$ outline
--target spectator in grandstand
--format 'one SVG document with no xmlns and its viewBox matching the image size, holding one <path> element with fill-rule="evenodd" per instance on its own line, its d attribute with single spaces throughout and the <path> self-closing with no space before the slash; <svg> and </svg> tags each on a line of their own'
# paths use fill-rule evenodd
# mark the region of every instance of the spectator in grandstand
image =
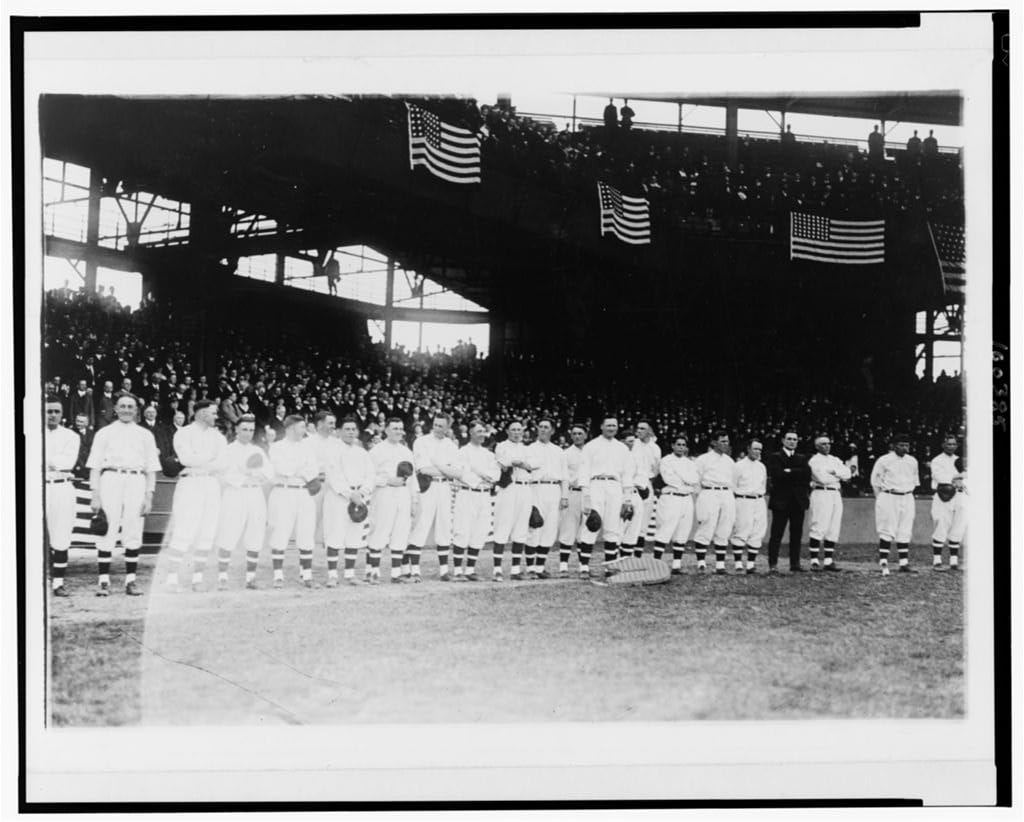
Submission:
<svg viewBox="0 0 1024 822">
<path fill-rule="evenodd" d="M 907 156 L 912 159 L 918 157 L 922 151 L 921 140 L 918 136 L 918 131 L 915 129 L 911 138 L 909 138 L 906 145 Z"/>
<path fill-rule="evenodd" d="M 85 416 L 90 426 L 94 425 L 95 415 L 92 389 L 89 387 L 86 379 L 80 379 L 74 392 L 70 394 L 67 412 L 69 418 L 73 419 L 81 415 Z"/>
<path fill-rule="evenodd" d="M 862 488 L 862 480 L 860 472 L 860 463 L 857 445 L 851 443 L 848 447 L 849 456 L 844 463 L 850 472 L 850 479 L 846 486 L 846 494 L 850 496 L 859 496 Z"/>
<path fill-rule="evenodd" d="M 149 404 L 144 407 L 142 414 L 141 427 L 152 435 L 155 441 L 159 442 L 158 432 L 159 426 L 157 419 L 157 409 L 155 405 Z"/>
<path fill-rule="evenodd" d="M 103 382 L 103 391 L 99 398 L 98 405 L 96 411 L 96 428 L 102 427 L 113 421 L 116 417 L 115 407 L 116 403 L 116 399 L 113 392 L 113 384 L 109 379 Z"/>
<path fill-rule="evenodd" d="M 624 100 L 624 104 L 620 110 L 621 120 L 621 129 L 624 133 L 628 133 L 631 131 L 635 114 L 634 110 L 628 105 L 628 100 Z"/>
<path fill-rule="evenodd" d="M 616 135 L 618 127 L 618 113 L 616 107 L 612 98 L 610 98 L 605 108 L 603 114 L 605 133 L 606 137 L 612 138 Z"/>
<path fill-rule="evenodd" d="M 80 414 L 75 417 L 73 430 L 79 437 L 80 447 L 78 457 L 74 466 L 73 472 L 76 477 L 83 480 L 88 478 L 88 472 L 85 467 L 85 463 L 92 445 L 95 429 L 89 425 L 88 420 L 84 414 Z"/>
<path fill-rule="evenodd" d="M 925 159 L 934 159 L 938 154 L 938 143 L 934 136 L 934 131 L 929 129 L 929 136 L 923 141 L 922 148 L 922 154 Z"/>
</svg>

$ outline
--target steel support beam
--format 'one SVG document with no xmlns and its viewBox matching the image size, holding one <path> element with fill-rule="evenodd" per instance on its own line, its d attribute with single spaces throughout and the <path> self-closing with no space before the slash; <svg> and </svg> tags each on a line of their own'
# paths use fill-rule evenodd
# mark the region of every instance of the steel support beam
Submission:
<svg viewBox="0 0 1024 822">
<path fill-rule="evenodd" d="M 384 312 L 385 332 L 385 350 L 390 351 L 393 344 L 393 318 L 395 310 L 394 305 L 394 289 L 395 269 L 394 258 L 389 255 L 387 259 L 387 270 L 385 308 Z"/>
<path fill-rule="evenodd" d="M 94 167 L 90 172 L 90 180 L 87 216 L 87 231 L 83 257 L 86 265 L 85 282 L 84 286 L 87 291 L 95 293 L 97 289 L 97 271 L 98 267 L 97 254 L 99 247 L 99 229 L 101 200 L 102 178 Z"/>
</svg>

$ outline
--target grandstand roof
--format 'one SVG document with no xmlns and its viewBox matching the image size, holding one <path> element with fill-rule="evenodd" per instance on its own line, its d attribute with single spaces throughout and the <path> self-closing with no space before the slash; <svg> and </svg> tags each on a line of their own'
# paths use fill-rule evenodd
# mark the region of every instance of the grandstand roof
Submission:
<svg viewBox="0 0 1024 822">
<path fill-rule="evenodd" d="M 807 114 L 861 118 L 891 122 L 909 122 L 949 126 L 962 126 L 962 99 L 959 93 L 950 91 L 864 93 L 856 95 L 841 94 L 821 95 L 793 94 L 758 94 L 688 95 L 619 91 L 596 93 L 592 96 L 722 107 L 732 103 L 743 109 L 755 109 Z"/>
</svg>

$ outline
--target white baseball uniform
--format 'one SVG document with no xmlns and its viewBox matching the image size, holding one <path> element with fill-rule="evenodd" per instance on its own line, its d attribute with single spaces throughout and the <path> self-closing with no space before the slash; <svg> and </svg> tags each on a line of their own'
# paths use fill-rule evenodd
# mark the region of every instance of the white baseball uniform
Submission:
<svg viewBox="0 0 1024 822">
<path fill-rule="evenodd" d="M 76 493 L 71 472 L 77 461 L 81 440 L 79 434 L 59 424 L 54 430 L 45 429 L 45 458 L 46 462 L 45 485 L 45 515 L 50 547 L 56 551 L 66 551 L 70 547 L 76 514 L 75 507 Z"/>
<path fill-rule="evenodd" d="M 354 523 L 348 513 L 348 505 L 353 492 L 358 491 L 368 505 L 375 488 L 375 469 L 369 454 L 357 440 L 351 446 L 341 442 L 341 446 L 336 452 L 334 461 L 326 466 L 326 490 L 324 500 L 324 531 L 326 544 L 333 548 L 360 548 L 366 545 L 367 522 Z"/>
<path fill-rule="evenodd" d="M 141 513 L 145 500 L 147 480 L 146 475 L 160 470 L 159 455 L 153 435 L 134 422 L 125 423 L 118 420 L 96 431 L 86 464 L 86 468 L 100 470 L 100 483 L 101 505 L 109 523 L 108 533 L 97 541 L 97 551 L 109 554 L 120 537 L 124 549 L 138 549 L 141 545 L 144 518 Z"/>
<path fill-rule="evenodd" d="M 269 450 L 269 456 L 275 474 L 274 485 L 268 500 L 268 544 L 271 550 L 279 554 L 283 553 L 293 535 L 300 553 L 312 553 L 315 541 L 316 503 L 305 487 L 306 483 L 320 475 L 316 456 L 308 438 L 295 442 L 285 438 L 272 443 Z"/>
<path fill-rule="evenodd" d="M 655 541 L 666 545 L 671 542 L 677 545 L 685 545 L 689 538 L 693 524 L 694 506 L 693 497 L 700 489 L 700 479 L 695 461 L 688 457 L 680 457 L 671 452 L 661 459 L 658 470 L 665 484 L 658 502 Z"/>
<path fill-rule="evenodd" d="M 500 469 L 494 454 L 482 446 L 469 443 L 458 450 L 457 457 L 460 470 L 460 480 L 457 485 L 454 514 L 453 543 L 461 548 L 483 549 L 491 529 L 492 511 L 491 489 L 500 476 Z"/>
<path fill-rule="evenodd" d="M 621 534 L 619 529 L 622 501 L 625 495 L 633 494 L 635 478 L 635 465 L 625 444 L 619 440 L 607 438 L 602 435 L 588 442 L 583 449 L 579 477 L 585 499 L 589 500 L 590 508 L 597 511 L 602 521 L 602 532 L 594 533 L 583 527 L 580 533 L 580 542 L 586 545 L 594 545 L 599 533 L 603 532 L 604 542 L 619 543 Z"/>
<path fill-rule="evenodd" d="M 529 531 L 529 519 L 533 501 L 533 490 L 531 485 L 530 474 L 533 467 L 530 463 L 526 445 L 505 440 L 496 445 L 495 458 L 502 469 L 510 467 L 513 461 L 521 461 L 527 464 L 527 468 L 516 467 L 512 469 L 512 483 L 506 487 L 498 490 L 495 503 L 494 542 L 496 546 L 503 546 L 510 541 L 525 544 Z"/>
<path fill-rule="evenodd" d="M 816 453 L 808 461 L 811 475 L 809 538 L 837 543 L 839 537 L 843 510 L 843 503 L 840 482 L 848 480 L 853 476 L 848 466 L 835 456 Z"/>
<path fill-rule="evenodd" d="M 561 544 L 571 546 L 575 543 L 579 536 L 583 520 L 582 511 L 582 489 L 579 483 L 579 473 L 582 457 L 582 446 L 570 445 L 564 452 L 567 475 L 568 507 L 560 511 L 558 539 Z"/>
<path fill-rule="evenodd" d="M 961 543 L 965 535 L 967 524 L 967 491 L 958 489 L 952 498 L 947 502 L 943 502 L 937 495 L 933 495 L 931 514 L 934 524 L 932 539 L 933 543 L 944 544 L 947 539 L 952 543 Z M 940 453 L 930 461 L 933 490 L 940 484 L 952 484 L 956 481 L 962 484 L 963 475 L 956 467 L 957 455 L 949 456 L 944 453 Z"/>
<path fill-rule="evenodd" d="M 413 452 L 402 443 L 393 444 L 385 440 L 374 446 L 369 453 L 374 470 L 375 486 L 370 513 L 371 524 L 368 539 L 369 549 L 380 552 L 385 546 L 389 546 L 393 558 L 406 550 L 410 533 L 413 486 L 415 478 L 410 476 L 402 486 L 388 486 L 387 480 L 397 477 L 397 467 L 400 462 L 414 463 Z"/>
<path fill-rule="evenodd" d="M 274 478 L 273 464 L 260 448 L 253 443 L 243 444 L 237 440 L 227 445 L 217 467 L 223 487 L 221 499 L 219 521 L 214 542 L 219 549 L 233 550 L 241 539 L 245 550 L 258 553 L 262 548 L 266 534 L 267 508 L 264 486 Z M 254 455 L 260 456 L 262 462 L 258 468 L 248 468 L 247 461 Z"/>
<path fill-rule="evenodd" d="M 533 504 L 537 507 L 544 521 L 544 525 L 538 529 L 530 529 L 527 538 L 527 545 L 531 547 L 542 546 L 548 548 L 552 547 L 557 537 L 559 526 L 560 503 L 563 496 L 567 496 L 568 476 L 565 452 L 552 442 L 544 443 L 537 441 L 527 446 L 528 462 L 535 467 L 531 474 L 531 480 L 533 484 Z"/>
<path fill-rule="evenodd" d="M 429 433 L 418 438 L 413 445 L 414 468 L 418 472 L 423 472 L 431 476 L 432 480 L 427 490 L 419 494 L 419 512 L 409 538 L 410 544 L 421 548 L 425 546 L 430 531 L 433 526 L 436 546 L 449 546 L 452 541 L 452 515 L 453 493 L 452 480 L 445 471 L 455 472 L 458 455 L 458 447 L 454 440 Z"/>
<path fill-rule="evenodd" d="M 767 477 L 766 467 L 762 461 L 745 457 L 735 463 L 734 474 L 735 520 L 731 541 L 734 547 L 748 547 L 757 549 L 761 547 L 767 528 L 767 508 L 765 500 Z"/>
<path fill-rule="evenodd" d="M 910 543 L 915 513 L 913 491 L 919 483 L 918 466 L 916 459 L 908 454 L 900 457 L 894 452 L 889 452 L 878 459 L 873 468 L 870 481 L 876 495 L 875 509 L 876 529 L 880 539 L 902 543 Z"/>
<path fill-rule="evenodd" d="M 175 488 L 172 504 L 172 527 L 168 544 L 171 557 L 179 559 L 194 545 L 198 554 L 208 554 L 217 533 L 221 496 L 221 488 L 218 476 L 218 464 L 227 446 L 226 438 L 213 426 L 202 427 L 199 423 L 193 422 L 177 431 L 173 440 L 174 450 L 183 467 Z"/>
<path fill-rule="evenodd" d="M 325 544 L 325 531 L 326 527 L 324 510 L 326 493 L 326 476 L 328 467 L 336 462 L 342 443 L 340 439 L 330 434 L 326 436 L 318 432 L 307 438 L 311 446 L 317 462 L 318 476 L 322 481 L 321 487 L 317 494 L 313 497 L 315 506 L 315 524 L 314 541 L 317 546 Z M 326 542 L 334 547 L 332 543 Z"/>
<path fill-rule="evenodd" d="M 635 516 L 640 518 L 641 528 L 640 534 L 644 534 L 654 513 L 657 500 L 653 492 L 652 480 L 658 475 L 662 456 L 660 445 L 655 442 L 653 437 L 645 443 L 637 436 L 632 449 L 638 462 L 643 481 L 638 487 L 646 488 L 648 492 L 647 499 L 642 501 L 643 510 L 637 510 Z"/>
<path fill-rule="evenodd" d="M 701 484 L 701 490 L 696 502 L 697 529 L 694 535 L 694 541 L 702 545 L 708 545 L 713 541 L 716 546 L 723 547 L 728 545 L 736 515 L 736 506 L 733 494 L 734 476 L 734 462 L 729 455 L 711 450 L 696 459 L 696 465 Z"/>
</svg>

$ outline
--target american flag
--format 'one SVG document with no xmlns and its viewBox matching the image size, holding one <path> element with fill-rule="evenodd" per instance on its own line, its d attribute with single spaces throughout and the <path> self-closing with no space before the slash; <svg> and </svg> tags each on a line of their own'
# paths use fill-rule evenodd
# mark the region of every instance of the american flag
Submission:
<svg viewBox="0 0 1024 822">
<path fill-rule="evenodd" d="M 72 546 L 86 546 L 95 548 L 98 538 L 90 530 L 92 513 L 91 508 L 91 502 L 92 492 L 88 481 L 75 479 L 73 483 L 76 495 L 75 508 L 75 519 L 72 534 Z"/>
<path fill-rule="evenodd" d="M 939 265 L 944 292 L 948 296 L 964 297 L 965 292 L 966 269 L 965 264 L 965 243 L 964 228 L 959 226 L 928 223 L 928 228 Z"/>
<path fill-rule="evenodd" d="M 423 166 L 435 176 L 454 183 L 469 184 L 481 182 L 480 137 L 466 129 L 450 125 L 440 120 L 438 116 L 418 106 L 407 103 L 409 131 L 409 147 L 410 167 Z"/>
<path fill-rule="evenodd" d="M 867 265 L 883 263 L 885 246 L 885 220 L 839 220 L 803 213 L 791 212 L 790 258 L 845 264 Z"/>
<path fill-rule="evenodd" d="M 600 206 L 600 227 L 602 236 L 610 232 L 624 242 L 634 244 L 650 244 L 651 240 L 649 205 L 646 199 L 624 195 L 612 186 L 598 181 L 598 187 Z"/>
</svg>

